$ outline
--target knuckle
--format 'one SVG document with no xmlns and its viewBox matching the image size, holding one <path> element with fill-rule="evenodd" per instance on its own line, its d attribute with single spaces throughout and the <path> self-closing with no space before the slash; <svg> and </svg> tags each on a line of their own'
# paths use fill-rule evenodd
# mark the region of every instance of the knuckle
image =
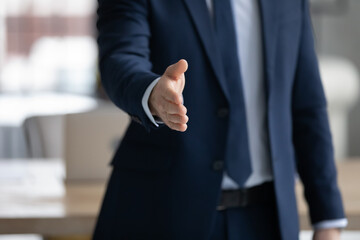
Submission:
<svg viewBox="0 0 360 240">
<path fill-rule="evenodd" d="M 188 121 L 188 117 L 187 116 L 183 116 L 182 118 L 182 122 L 185 123 L 189 122 Z"/>
<path fill-rule="evenodd" d="M 167 90 L 167 95 L 170 101 L 177 103 L 179 102 L 179 97 L 177 93 L 170 87 L 168 87 Z"/>
<path fill-rule="evenodd" d="M 176 103 L 180 102 L 178 101 L 178 97 L 176 93 L 173 91 L 171 91 L 169 95 L 169 96 L 171 100 L 172 101 Z"/>
<path fill-rule="evenodd" d="M 182 109 L 180 105 L 177 105 L 176 108 L 176 112 L 177 114 L 181 114 L 182 113 Z"/>
<path fill-rule="evenodd" d="M 184 107 L 181 105 L 179 105 L 177 109 L 177 112 L 182 116 L 186 114 Z"/>
<path fill-rule="evenodd" d="M 175 97 L 175 102 L 179 104 L 182 103 L 182 99 L 177 93 Z"/>
</svg>

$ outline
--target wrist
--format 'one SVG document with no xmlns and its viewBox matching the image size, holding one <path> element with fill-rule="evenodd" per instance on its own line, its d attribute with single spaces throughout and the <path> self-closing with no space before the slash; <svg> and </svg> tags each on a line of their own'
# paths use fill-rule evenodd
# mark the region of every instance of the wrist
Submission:
<svg viewBox="0 0 360 240">
<path fill-rule="evenodd" d="M 338 228 L 329 228 L 327 229 L 319 229 L 315 230 L 313 240 L 340 240 L 341 230 Z"/>
<path fill-rule="evenodd" d="M 146 114 L 146 115 L 151 122 L 157 127 L 159 126 L 157 122 L 154 118 L 152 113 L 150 109 L 150 104 L 154 101 L 152 100 L 154 97 L 153 90 L 154 88 L 157 84 L 160 79 L 160 77 L 156 79 L 147 87 L 142 99 L 142 103 L 143 109 Z M 152 105 L 151 104 L 152 110 L 154 109 Z M 150 96 L 151 94 L 151 98 L 150 100 Z"/>
<path fill-rule="evenodd" d="M 152 96 L 152 92 L 151 95 L 150 95 L 148 104 L 150 112 L 154 117 L 158 117 L 158 112 L 157 114 L 156 108 L 153 103 L 154 102 Z"/>
<path fill-rule="evenodd" d="M 151 90 L 148 100 L 148 105 L 150 112 L 152 116 L 157 117 L 159 116 L 156 106 L 155 106 L 157 94 L 158 83 L 161 78 L 158 78 L 158 79 L 154 81 L 154 84 Z"/>
</svg>

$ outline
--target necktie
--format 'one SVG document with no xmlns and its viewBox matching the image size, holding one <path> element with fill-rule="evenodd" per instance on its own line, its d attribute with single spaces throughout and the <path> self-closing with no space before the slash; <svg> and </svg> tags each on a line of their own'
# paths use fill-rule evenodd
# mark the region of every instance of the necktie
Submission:
<svg viewBox="0 0 360 240">
<path fill-rule="evenodd" d="M 229 129 L 226 147 L 225 164 L 227 173 L 241 188 L 251 173 L 251 165 L 247 129 L 246 115 L 244 99 L 240 66 L 237 51 L 237 46 L 233 14 L 230 0 L 214 0 L 214 26 L 216 42 L 220 51 L 224 79 L 229 89 L 230 103 Z"/>
</svg>

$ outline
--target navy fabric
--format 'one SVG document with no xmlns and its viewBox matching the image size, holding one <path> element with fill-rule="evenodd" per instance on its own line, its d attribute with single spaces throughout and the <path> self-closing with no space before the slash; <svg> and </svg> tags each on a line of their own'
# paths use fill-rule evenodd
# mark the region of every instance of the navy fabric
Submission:
<svg viewBox="0 0 360 240">
<path fill-rule="evenodd" d="M 239 60 L 237 52 L 237 46 L 234 22 L 230 0 L 214 0 L 215 39 L 220 53 L 222 66 L 226 83 L 229 87 L 229 105 L 230 113 L 229 120 L 233 123 L 229 125 L 227 141 L 227 149 L 225 159 L 226 172 L 239 186 L 243 186 L 245 182 L 249 177 L 251 173 L 251 164 L 247 128 L 246 113 Z"/>
<path fill-rule="evenodd" d="M 211 229 L 210 239 L 208 240 L 226 240 L 228 239 L 227 230 L 227 223 L 226 218 L 225 211 L 218 211 L 216 214 L 214 224 Z"/>
<path fill-rule="evenodd" d="M 209 239 L 216 214 L 216 210 L 224 168 L 218 163 L 231 159 L 232 150 L 228 148 L 229 131 L 237 124 L 238 119 L 231 118 L 234 111 L 231 107 L 231 90 L 221 66 L 221 55 L 217 46 L 212 23 L 204 0 L 99 0 L 98 21 L 101 78 L 108 95 L 116 105 L 131 115 L 133 119 L 112 161 L 115 170 L 120 172 L 110 182 L 96 230 L 95 239 L 139 239 L 143 236 L 154 236 L 158 239 Z M 345 217 L 336 180 L 336 173 L 325 99 L 317 64 L 307 0 L 259 0 L 262 19 L 267 97 L 267 119 L 272 163 L 277 201 L 277 212 L 282 239 L 298 239 L 298 219 L 294 189 L 294 177 L 297 168 L 305 187 L 305 195 L 310 207 L 311 222 Z M 182 58 L 186 59 L 189 65 L 183 94 L 189 117 L 188 130 L 184 133 L 172 131 L 165 126 L 156 129 L 147 117 L 141 105 L 142 97 L 147 86 L 165 71 L 168 66 Z"/>
<path fill-rule="evenodd" d="M 274 202 L 270 204 L 255 205 L 251 206 L 242 208 L 236 208 L 225 210 L 225 217 L 227 240 L 240 240 L 244 239 L 249 240 L 277 240 L 282 239 L 280 234 L 279 227 L 277 219 L 276 207 Z"/>
</svg>

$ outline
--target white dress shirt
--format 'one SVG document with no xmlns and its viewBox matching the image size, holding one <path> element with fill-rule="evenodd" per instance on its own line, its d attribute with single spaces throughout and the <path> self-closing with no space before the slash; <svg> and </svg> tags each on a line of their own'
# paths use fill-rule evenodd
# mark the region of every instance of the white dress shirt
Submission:
<svg viewBox="0 0 360 240">
<path fill-rule="evenodd" d="M 271 165 L 268 138 L 266 112 L 265 84 L 263 64 L 262 31 L 260 17 L 260 11 L 258 1 L 250 0 L 231 0 L 238 50 L 237 54 L 239 58 L 246 111 L 248 135 L 252 169 L 252 173 L 245 183 L 245 187 L 252 187 L 273 180 Z M 347 219 L 337 219 L 324 221 L 317 223 L 313 226 L 315 229 L 324 228 L 342 228 L 347 226 Z M 147 115 L 153 124 L 158 125 L 151 113 L 148 105 L 148 101 L 151 91 L 159 80 L 159 78 L 152 82 L 146 90 L 142 100 L 142 105 Z M 222 189 L 238 189 L 239 187 L 225 172 L 222 183 Z M 212 0 L 205 0 L 211 16 L 213 15 L 213 7 Z"/>
</svg>

